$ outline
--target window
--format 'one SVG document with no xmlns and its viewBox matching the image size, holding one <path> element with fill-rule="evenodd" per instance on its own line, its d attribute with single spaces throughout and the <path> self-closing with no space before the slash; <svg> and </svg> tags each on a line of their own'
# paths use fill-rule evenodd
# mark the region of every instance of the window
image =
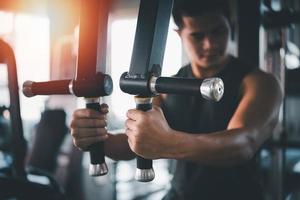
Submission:
<svg viewBox="0 0 300 200">
<path fill-rule="evenodd" d="M 20 91 L 21 92 L 22 85 L 24 81 L 28 80 L 41 81 L 49 80 L 50 51 L 49 28 L 49 20 L 45 17 L 21 14 L 15 14 L 7 12 L 0 12 L 0 37 L 5 40 L 13 47 L 17 63 L 18 78 Z M 40 118 L 40 112 L 43 110 L 46 97 L 36 97 L 28 99 L 20 92 L 20 97 L 22 117 L 24 120 L 29 119 L 31 120 Z M 6 78 L 1 75 L 1 81 Z M 2 100 L 6 98 L 2 96 Z"/>
</svg>

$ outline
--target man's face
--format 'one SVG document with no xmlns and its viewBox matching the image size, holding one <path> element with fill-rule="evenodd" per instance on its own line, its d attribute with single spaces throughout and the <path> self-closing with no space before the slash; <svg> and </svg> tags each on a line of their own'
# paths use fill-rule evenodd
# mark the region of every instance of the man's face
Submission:
<svg viewBox="0 0 300 200">
<path fill-rule="evenodd" d="M 217 65 L 223 61 L 227 53 L 227 49 L 229 38 L 230 29 L 228 21 L 223 15 L 215 13 L 209 13 L 202 16 L 196 17 L 183 16 L 183 28 L 180 30 L 178 32 L 182 40 L 186 50 L 191 62 L 195 64 L 200 67 L 206 68 L 212 66 Z"/>
</svg>

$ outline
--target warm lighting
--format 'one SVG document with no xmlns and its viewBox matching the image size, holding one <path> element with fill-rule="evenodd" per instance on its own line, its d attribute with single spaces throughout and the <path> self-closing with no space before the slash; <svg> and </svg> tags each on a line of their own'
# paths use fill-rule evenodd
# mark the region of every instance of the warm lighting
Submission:
<svg viewBox="0 0 300 200">
<path fill-rule="evenodd" d="M 44 17 L 38 17 L 27 15 L 17 15 L 15 22 L 15 41 L 16 45 L 15 47 L 15 51 L 18 67 L 18 72 L 19 84 L 22 84 L 25 80 L 44 81 L 49 80 L 50 58 L 50 37 L 49 22 L 48 18 Z M 25 97 L 21 93 L 21 99 L 22 113 L 26 119 L 27 118 L 36 119 L 40 117 L 40 112 L 44 109 L 44 105 L 46 97 L 37 97 L 29 99 Z"/>
<path fill-rule="evenodd" d="M 13 29 L 13 22 L 14 18 L 13 14 L 8 12 L 4 12 L 0 11 L 0 23 L 1 21 L 0 30 L 0 36 L 4 36 L 8 34 L 12 33 Z"/>
<path fill-rule="evenodd" d="M 49 80 L 50 56 L 50 36 L 49 19 L 46 17 L 22 14 L 14 14 L 7 12 L 0 12 L 0 32 L 3 33 L 1 36 L 13 47 L 17 63 L 19 88 L 22 88 L 22 85 L 25 80 L 32 80 L 36 81 Z M 44 106 L 46 97 L 37 97 L 29 99 L 24 97 L 20 90 L 20 97 L 22 117 L 24 119 L 39 119 L 41 110 L 44 110 Z M 1 80 L 0 82 L 7 81 L 6 73 L 7 75 L 6 67 L 0 67 L 1 73 Z M 7 95 L 3 95 L 2 99 L 9 99 L 8 92 Z M 1 91 L 5 91 L 3 86 Z M 5 27 L 1 25 L 5 23 Z"/>
</svg>

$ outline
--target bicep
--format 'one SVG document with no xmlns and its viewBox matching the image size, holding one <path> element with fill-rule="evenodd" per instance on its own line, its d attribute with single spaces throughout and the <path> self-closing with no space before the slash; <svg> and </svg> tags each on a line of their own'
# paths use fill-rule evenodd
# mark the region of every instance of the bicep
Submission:
<svg viewBox="0 0 300 200">
<path fill-rule="evenodd" d="M 262 128 L 266 126 L 273 121 L 277 119 L 279 109 L 281 102 L 282 96 L 280 87 L 277 81 L 273 76 L 260 71 L 257 71 L 248 76 L 244 78 L 242 85 L 242 97 L 240 102 L 235 112 L 228 125 L 227 129 L 242 128 L 250 128 L 258 129 Z"/>
</svg>

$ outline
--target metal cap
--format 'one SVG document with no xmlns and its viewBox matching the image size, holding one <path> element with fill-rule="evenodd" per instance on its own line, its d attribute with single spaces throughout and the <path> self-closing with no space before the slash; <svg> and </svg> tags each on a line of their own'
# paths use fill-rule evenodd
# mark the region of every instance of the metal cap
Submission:
<svg viewBox="0 0 300 200">
<path fill-rule="evenodd" d="M 152 168 L 150 169 L 141 169 L 137 168 L 136 171 L 135 175 L 135 179 L 140 182 L 148 182 L 152 181 L 155 177 L 155 174 L 153 169 Z"/>
<path fill-rule="evenodd" d="M 23 83 L 23 87 L 22 90 L 23 94 L 27 97 L 31 97 L 35 96 L 35 95 L 32 90 L 32 86 L 34 82 L 32 81 L 26 81 Z"/>
<path fill-rule="evenodd" d="M 112 79 L 109 75 L 105 75 L 103 82 L 104 85 L 103 86 L 104 90 L 106 95 L 110 95 L 112 93 L 113 89 L 113 83 Z"/>
<path fill-rule="evenodd" d="M 217 78 L 207 78 L 209 79 L 204 79 L 200 87 L 200 91 L 203 97 L 204 98 L 210 100 L 217 101 L 215 102 L 220 101 L 223 96 L 224 92 L 224 84 L 222 80 L 223 79 Z"/>
<path fill-rule="evenodd" d="M 94 176 L 99 176 L 106 175 L 108 172 L 108 168 L 106 164 L 107 163 L 103 163 L 101 164 L 90 164 L 89 171 L 89 175 Z"/>
<path fill-rule="evenodd" d="M 136 104 L 151 104 L 153 99 L 152 97 L 146 97 L 134 96 L 134 100 Z"/>
</svg>

